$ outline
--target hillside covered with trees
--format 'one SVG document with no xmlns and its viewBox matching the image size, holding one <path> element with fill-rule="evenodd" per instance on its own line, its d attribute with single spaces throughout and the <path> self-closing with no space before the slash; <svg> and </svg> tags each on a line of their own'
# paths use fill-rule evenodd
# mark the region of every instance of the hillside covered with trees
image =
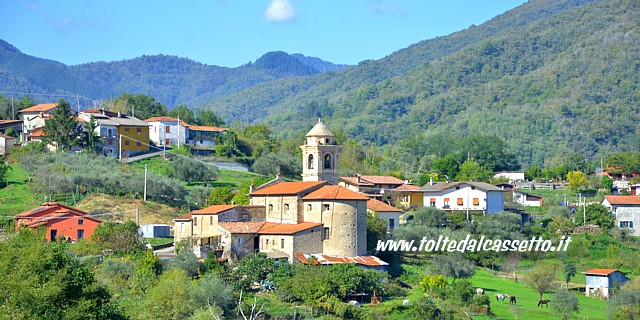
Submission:
<svg viewBox="0 0 640 320">
<path fill-rule="evenodd" d="M 335 73 L 326 73 L 303 78 L 285 79 L 255 86 L 251 89 L 217 99 L 206 106 L 227 119 L 237 119 L 248 122 L 267 122 L 283 136 L 301 134 L 318 117 L 322 117 L 329 126 L 342 129 L 350 137 L 377 145 L 390 145 L 407 140 L 422 144 L 431 139 L 441 140 L 460 138 L 475 134 L 494 136 L 504 140 L 524 165 L 543 165 L 546 159 L 572 152 L 593 158 L 615 151 L 637 151 L 639 135 L 639 63 L 638 2 L 626 0 L 591 1 L 563 0 L 536 0 L 532 1 L 480 25 L 443 37 L 421 42 L 376 61 L 363 61 L 358 66 Z"/>
</svg>

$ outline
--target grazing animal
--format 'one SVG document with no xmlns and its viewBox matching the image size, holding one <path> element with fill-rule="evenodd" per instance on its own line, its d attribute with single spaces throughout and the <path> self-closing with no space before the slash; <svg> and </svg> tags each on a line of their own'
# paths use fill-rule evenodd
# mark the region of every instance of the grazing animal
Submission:
<svg viewBox="0 0 640 320">
<path fill-rule="evenodd" d="M 484 295 L 484 290 L 481 288 L 476 288 L 476 294 L 483 295 Z"/>
<path fill-rule="evenodd" d="M 510 296 L 509 301 L 510 304 L 517 304 L 516 296 Z"/>
<path fill-rule="evenodd" d="M 541 305 L 546 305 L 544 306 L 548 307 L 548 302 L 549 304 L 550 300 L 545 300 L 543 299 L 538 302 L 538 307 L 543 306 Z"/>
<path fill-rule="evenodd" d="M 501 301 L 502 303 L 505 299 L 511 297 L 507 294 L 498 293 L 498 294 L 493 295 L 496 297 L 496 301 Z"/>
<path fill-rule="evenodd" d="M 407 299 L 403 300 L 402 304 L 403 306 L 407 306 L 411 305 L 411 301 Z"/>
</svg>

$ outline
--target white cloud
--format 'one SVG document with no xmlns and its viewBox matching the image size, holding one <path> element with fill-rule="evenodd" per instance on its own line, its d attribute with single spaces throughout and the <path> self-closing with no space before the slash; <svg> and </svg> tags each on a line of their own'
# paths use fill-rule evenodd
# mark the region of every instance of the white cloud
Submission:
<svg viewBox="0 0 640 320">
<path fill-rule="evenodd" d="M 265 12 L 265 18 L 270 21 L 278 22 L 282 22 L 289 21 L 295 18 L 296 13 L 291 5 L 288 0 L 272 0 L 269 6 Z"/>
<path fill-rule="evenodd" d="M 388 15 L 401 17 L 406 15 L 407 13 L 405 9 L 402 6 L 396 5 L 387 1 L 378 0 L 371 3 L 371 8 L 374 15 L 379 16 L 383 16 Z"/>
</svg>

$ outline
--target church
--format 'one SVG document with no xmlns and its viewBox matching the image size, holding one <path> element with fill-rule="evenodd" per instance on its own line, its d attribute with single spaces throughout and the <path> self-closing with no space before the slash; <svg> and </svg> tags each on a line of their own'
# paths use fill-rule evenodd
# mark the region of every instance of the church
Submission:
<svg viewBox="0 0 640 320">
<path fill-rule="evenodd" d="M 305 143 L 301 146 L 303 157 L 302 182 L 285 182 L 279 177 L 250 191 L 250 205 L 244 206 L 237 205 L 213 206 L 192 212 L 175 220 L 175 242 L 187 239 L 193 241 L 196 255 L 202 256 L 201 250 L 208 247 L 222 252 L 222 257 L 233 261 L 255 252 L 262 252 L 275 259 L 286 259 L 290 262 L 298 262 L 314 257 L 313 261 L 322 264 L 354 262 L 366 267 L 382 269 L 388 264 L 375 257 L 366 255 L 366 226 L 368 197 L 338 184 L 340 147 L 331 131 L 320 121 L 307 133 Z"/>
</svg>

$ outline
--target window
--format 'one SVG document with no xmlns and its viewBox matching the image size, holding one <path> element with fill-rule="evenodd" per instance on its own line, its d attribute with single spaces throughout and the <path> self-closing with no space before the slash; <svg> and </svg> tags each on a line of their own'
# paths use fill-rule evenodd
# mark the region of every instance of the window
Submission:
<svg viewBox="0 0 640 320">
<path fill-rule="evenodd" d="M 331 140 L 330 139 L 326 139 L 326 144 L 331 144 Z"/>
<path fill-rule="evenodd" d="M 170 145 L 171 143 L 170 139 L 165 139 L 165 145 Z"/>
<path fill-rule="evenodd" d="M 129 127 L 125 127 L 124 130 L 125 132 L 129 132 L 130 130 L 130 128 Z"/>
<path fill-rule="evenodd" d="M 284 210 L 287 211 L 289 210 L 289 204 L 284 204 Z"/>
<path fill-rule="evenodd" d="M 308 169 L 314 169 L 314 157 L 311 153 L 308 157 Z"/>
<path fill-rule="evenodd" d="M 136 142 L 136 146 L 141 146 L 142 145 L 141 142 Z"/>
<path fill-rule="evenodd" d="M 170 133 L 170 131 L 171 127 L 169 126 L 165 126 L 165 133 Z"/>
<path fill-rule="evenodd" d="M 210 216 L 210 225 L 213 225 L 213 216 Z"/>
<path fill-rule="evenodd" d="M 108 145 L 113 145 L 113 140 L 108 140 Z"/>
<path fill-rule="evenodd" d="M 324 169 L 332 169 L 331 155 L 330 154 L 326 154 L 324 158 Z"/>
<path fill-rule="evenodd" d="M 471 189 L 474 190 L 477 188 L 475 186 L 471 186 Z"/>
<path fill-rule="evenodd" d="M 273 211 L 273 206 L 274 205 L 270 204 L 268 206 L 268 211 L 271 211 L 269 212 Z"/>
<path fill-rule="evenodd" d="M 193 220 L 193 226 L 197 226 L 197 217 L 194 217 Z"/>
<path fill-rule="evenodd" d="M 324 240 L 328 240 L 330 237 L 330 229 L 328 227 L 324 227 L 324 231 L 323 238 Z"/>
<path fill-rule="evenodd" d="M 184 223 L 181 223 L 180 226 L 180 232 L 184 232 Z"/>
<path fill-rule="evenodd" d="M 460 186 L 456 186 L 456 190 L 460 190 Z"/>
<path fill-rule="evenodd" d="M 78 225 L 83 225 L 83 221 L 84 223 L 83 219 L 78 219 Z"/>
<path fill-rule="evenodd" d="M 243 237 L 239 237 L 241 238 L 238 238 L 238 243 L 240 246 L 244 245 L 245 239 Z"/>
<path fill-rule="evenodd" d="M 140 134 L 142 130 L 140 129 L 142 128 L 136 128 L 136 132 L 139 134 Z"/>
<path fill-rule="evenodd" d="M 403 195 L 402 198 L 402 202 L 407 203 L 409 202 L 409 196 L 407 195 Z"/>
<path fill-rule="evenodd" d="M 130 141 L 126 140 L 125 140 L 124 144 L 125 146 L 129 146 L 130 145 Z"/>
<path fill-rule="evenodd" d="M 464 203 L 463 198 L 457 198 L 457 205 L 464 205 Z"/>
<path fill-rule="evenodd" d="M 620 221 L 619 224 L 620 224 L 620 228 L 632 228 L 630 229 L 634 228 L 633 225 L 633 221 Z"/>
<path fill-rule="evenodd" d="M 479 206 L 479 198 L 473 198 L 473 205 L 475 206 Z"/>
<path fill-rule="evenodd" d="M 445 208 L 449 208 L 450 206 L 450 198 L 444 198 L 444 205 L 443 207 Z"/>
<path fill-rule="evenodd" d="M 390 218 L 389 221 L 389 229 L 392 230 L 393 230 L 395 226 L 395 222 L 393 218 Z"/>
<path fill-rule="evenodd" d="M 308 204 L 307 207 L 309 212 L 310 211 L 312 210 L 312 204 Z"/>
<path fill-rule="evenodd" d="M 85 238 L 84 237 L 84 230 L 80 229 L 78 230 L 77 231 L 77 240 Z"/>
<path fill-rule="evenodd" d="M 111 137 L 112 135 L 112 129 L 108 129 L 107 132 L 107 137 Z"/>
<path fill-rule="evenodd" d="M 430 198 L 430 205 L 431 207 L 435 207 L 436 205 L 436 198 Z"/>
<path fill-rule="evenodd" d="M 285 243 L 285 239 L 281 239 L 281 249 L 284 249 Z"/>
<path fill-rule="evenodd" d="M 323 207 L 323 211 L 327 211 L 330 210 L 330 205 L 328 204 L 323 204 L 322 207 Z"/>
</svg>

